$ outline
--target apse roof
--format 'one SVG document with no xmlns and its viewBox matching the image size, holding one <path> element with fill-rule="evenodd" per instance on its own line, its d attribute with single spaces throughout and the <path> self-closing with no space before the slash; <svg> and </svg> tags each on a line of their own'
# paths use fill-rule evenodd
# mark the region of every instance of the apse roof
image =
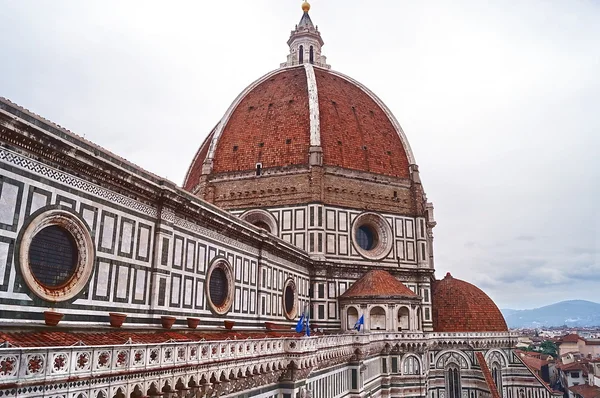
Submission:
<svg viewBox="0 0 600 398">
<path fill-rule="evenodd" d="M 381 297 L 418 297 L 413 291 L 408 288 L 392 275 L 388 272 L 384 270 L 373 270 L 368 272 L 351 286 L 340 298 L 358 298 Z"/>
</svg>

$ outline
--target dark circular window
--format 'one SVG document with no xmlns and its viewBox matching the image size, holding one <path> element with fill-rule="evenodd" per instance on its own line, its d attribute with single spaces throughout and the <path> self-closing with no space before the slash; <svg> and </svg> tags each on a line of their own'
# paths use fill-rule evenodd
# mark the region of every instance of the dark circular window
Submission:
<svg viewBox="0 0 600 398">
<path fill-rule="evenodd" d="M 290 314 L 292 313 L 294 309 L 295 299 L 295 294 L 292 286 L 288 285 L 285 290 L 284 305 L 286 314 Z"/>
<path fill-rule="evenodd" d="M 295 282 L 292 278 L 288 278 L 283 286 L 283 291 L 282 302 L 284 310 L 284 314 L 287 319 L 292 320 L 296 317 L 298 310 L 298 303 L 297 305 L 298 297 L 297 290 Z"/>
<path fill-rule="evenodd" d="M 227 298 L 228 292 L 228 286 L 227 277 L 224 270 L 221 268 L 215 268 L 211 274 L 209 285 L 210 298 L 213 304 L 218 307 L 222 306 L 225 302 Z"/>
<path fill-rule="evenodd" d="M 77 246 L 70 232 L 59 226 L 53 225 L 42 229 L 33 238 L 29 250 L 29 264 L 32 274 L 39 283 L 49 288 L 59 288 L 68 282 L 73 276 L 77 268 L 78 258 Z"/>
<path fill-rule="evenodd" d="M 356 241 L 361 248 L 365 250 L 372 250 L 377 244 L 378 237 L 376 232 L 373 228 L 368 225 L 361 225 L 356 231 Z"/>
</svg>

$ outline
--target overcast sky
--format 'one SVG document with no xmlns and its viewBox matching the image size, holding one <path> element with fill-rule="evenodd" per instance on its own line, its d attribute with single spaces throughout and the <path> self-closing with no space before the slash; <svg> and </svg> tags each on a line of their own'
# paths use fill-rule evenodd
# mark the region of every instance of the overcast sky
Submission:
<svg viewBox="0 0 600 398">
<path fill-rule="evenodd" d="M 503 308 L 530 308 L 568 299 L 585 299 L 600 302 L 600 157 L 600 2 L 593 0 L 496 1 L 312 0 L 311 16 L 326 42 L 323 51 L 333 68 L 369 86 L 393 110 L 409 139 L 438 222 L 435 232 L 436 276 L 441 279 L 449 270 L 454 276 L 477 284 Z M 0 94 L 153 172 L 180 184 L 199 145 L 236 96 L 251 82 L 284 62 L 288 51 L 286 40 L 302 14 L 298 0 L 132 1 L 0 0 Z"/>
</svg>

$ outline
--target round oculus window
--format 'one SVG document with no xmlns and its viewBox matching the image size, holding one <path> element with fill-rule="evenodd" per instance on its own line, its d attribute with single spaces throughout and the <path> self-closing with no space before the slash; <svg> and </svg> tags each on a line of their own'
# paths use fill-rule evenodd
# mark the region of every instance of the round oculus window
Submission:
<svg viewBox="0 0 600 398">
<path fill-rule="evenodd" d="M 20 233 L 19 242 L 19 266 L 24 282 L 34 295 L 51 302 L 67 301 L 75 297 L 85 288 L 93 272 L 95 253 L 94 245 L 87 226 L 74 214 L 68 211 L 60 209 L 51 209 L 38 215 L 26 224 Z"/>
<path fill-rule="evenodd" d="M 211 275 L 210 283 L 209 284 L 210 298 L 214 305 L 219 307 L 223 305 L 227 297 L 227 279 L 225 273 L 222 268 L 216 268 Z"/>
<path fill-rule="evenodd" d="M 376 213 L 363 213 L 356 218 L 352 225 L 352 237 L 354 246 L 360 255 L 368 259 L 379 260 L 386 257 L 392 249 L 393 239 L 391 228 L 386 220 Z"/>
<path fill-rule="evenodd" d="M 32 273 L 35 278 L 39 283 L 48 288 L 58 288 L 68 283 L 75 273 L 77 269 L 77 260 L 78 258 L 77 247 L 73 237 L 67 229 L 57 225 L 53 225 L 43 229 L 33 237 L 29 250 L 29 266 Z"/>
<path fill-rule="evenodd" d="M 292 320 L 296 317 L 298 310 L 297 301 L 298 303 L 298 298 L 296 285 L 293 279 L 289 278 L 284 284 L 282 301 L 283 300 L 284 315 L 285 315 L 287 319 Z"/>
<path fill-rule="evenodd" d="M 230 310 L 233 300 L 233 291 L 234 289 L 233 274 L 231 266 L 225 259 L 217 259 L 211 266 L 207 274 L 206 293 L 208 303 L 211 310 L 217 314 L 222 315 L 226 314 Z"/>
<path fill-rule="evenodd" d="M 362 249 L 367 250 L 372 250 L 376 247 L 378 239 L 377 232 L 372 226 L 368 225 L 362 225 L 357 229 L 356 234 L 356 242 Z"/>
</svg>

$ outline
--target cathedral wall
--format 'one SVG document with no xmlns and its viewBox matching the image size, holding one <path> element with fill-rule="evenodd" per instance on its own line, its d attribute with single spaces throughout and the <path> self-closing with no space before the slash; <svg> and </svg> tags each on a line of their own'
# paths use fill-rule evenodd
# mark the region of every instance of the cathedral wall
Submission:
<svg viewBox="0 0 600 398">
<path fill-rule="evenodd" d="M 296 285 L 298 307 L 302 308 L 308 297 L 309 285 L 307 259 L 291 251 L 283 251 L 288 258 L 269 250 L 257 232 L 255 244 L 247 236 L 244 241 L 220 232 L 209 222 L 198 222 L 172 208 L 144 203 L 107 189 L 28 157 L 26 153 L 0 148 L 0 302 L 2 306 L 0 317 L 2 321 L 19 323 L 43 319 L 43 312 L 50 309 L 66 314 L 62 322 L 93 322 L 107 325 L 109 311 L 128 314 L 126 323 L 157 324 L 163 315 L 178 317 L 179 324 L 185 324 L 185 317 L 199 317 L 202 321 L 199 327 L 222 325 L 223 319 L 234 320 L 240 325 L 264 328 L 264 321 L 286 322 L 291 325 L 295 322 L 284 315 L 283 294 L 286 280 L 292 279 Z M 91 271 L 84 288 L 70 299 L 53 301 L 40 296 L 38 291 L 26 282 L 30 268 L 19 260 L 19 249 L 26 241 L 24 232 L 33 221 L 57 210 L 85 225 L 94 251 L 89 253 Z M 206 278 L 213 263 L 222 261 L 229 263 L 232 273 L 231 309 L 224 314 L 216 314 L 207 301 Z M 215 213 L 214 222 L 224 222 Z"/>
<path fill-rule="evenodd" d="M 421 217 L 416 218 L 387 213 L 378 214 L 387 225 L 389 252 L 384 252 L 381 259 L 368 258 L 359 252 L 353 234 L 353 223 L 364 213 L 359 210 L 318 204 L 262 208 L 275 220 L 278 237 L 309 253 L 315 261 L 315 269 L 311 276 L 311 319 L 317 324 L 324 327 L 339 328 L 344 320 L 337 299 L 342 294 L 372 266 L 385 266 L 392 272 L 412 291 L 423 298 L 423 327 L 428 331 L 432 324 L 430 274 L 433 270 L 429 265 L 426 220 Z M 235 210 L 231 213 L 243 218 L 250 213 L 245 210 Z"/>
</svg>

